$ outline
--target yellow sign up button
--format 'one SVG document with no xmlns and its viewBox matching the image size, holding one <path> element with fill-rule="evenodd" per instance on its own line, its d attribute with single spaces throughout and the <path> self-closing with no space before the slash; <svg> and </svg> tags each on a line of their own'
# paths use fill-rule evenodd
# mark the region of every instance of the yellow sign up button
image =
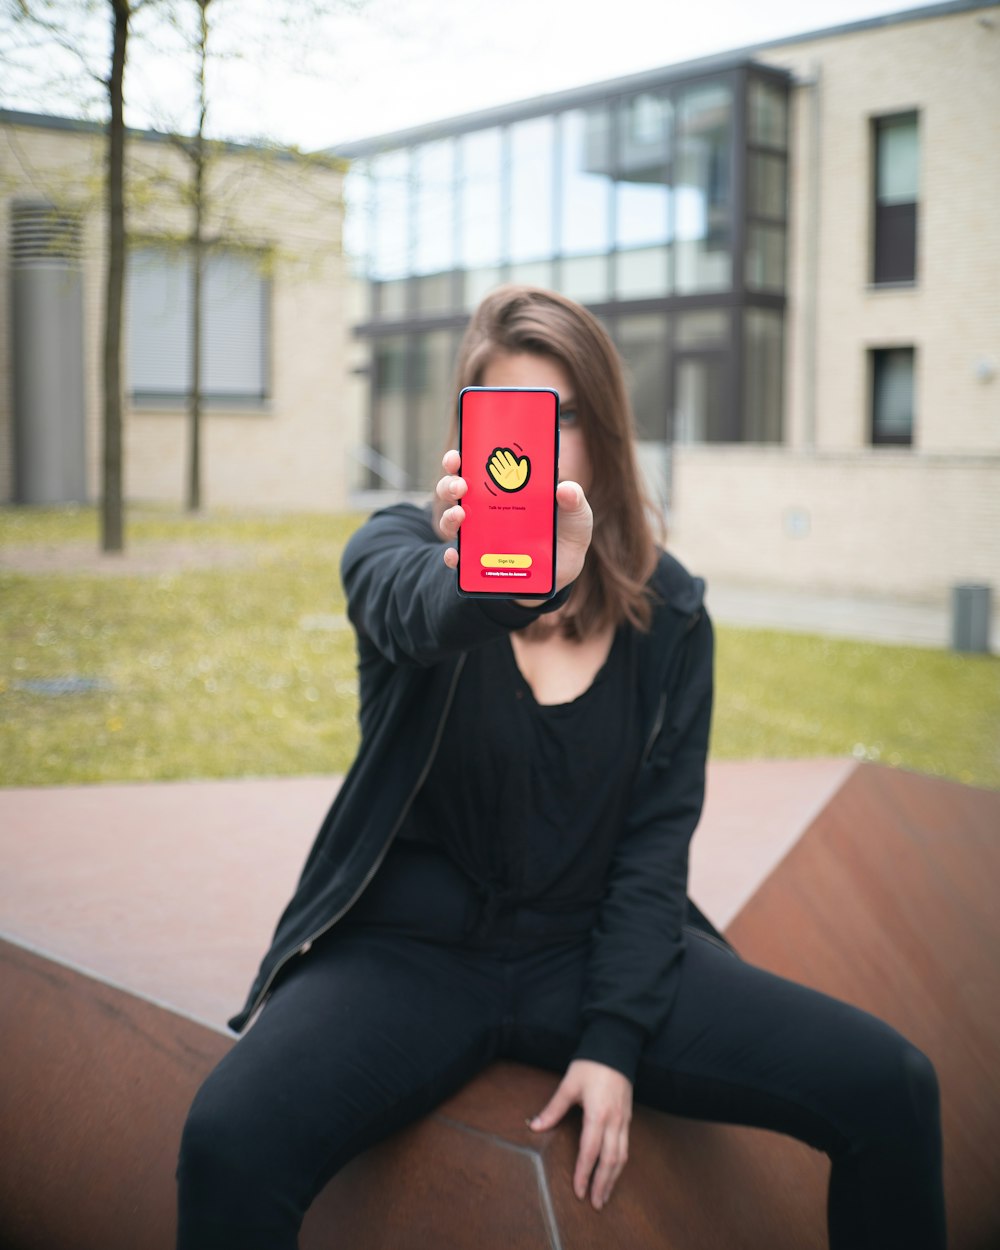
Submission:
<svg viewBox="0 0 1000 1250">
<path fill-rule="evenodd" d="M 526 569 L 531 567 L 532 559 L 529 555 L 519 554 L 503 554 L 487 553 L 480 556 L 481 566 L 488 569 Z"/>
</svg>

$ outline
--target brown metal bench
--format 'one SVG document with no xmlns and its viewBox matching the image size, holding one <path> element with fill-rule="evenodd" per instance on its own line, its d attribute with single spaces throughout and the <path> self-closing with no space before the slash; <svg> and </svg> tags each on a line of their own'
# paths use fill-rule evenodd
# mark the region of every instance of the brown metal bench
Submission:
<svg viewBox="0 0 1000 1250">
<path fill-rule="evenodd" d="M 2 1031 L 0 1078 L 0 1243 L 5 1250 L 171 1248 L 174 1234 L 174 1163 L 185 1112 L 201 1079 L 232 1042 L 221 1022 L 239 1000 L 333 788 L 330 779 L 0 791 L 0 1016 Z M 1000 1243 L 1000 1082 L 1000 928 L 993 897 L 1000 874 L 1000 795 L 854 763 L 818 761 L 792 764 L 719 764 L 711 769 L 709 799 L 692 862 L 692 894 L 748 958 L 879 1012 L 933 1057 L 942 1083 L 949 1225 L 953 1250 L 981 1250 Z M 599 1215 L 574 1198 L 569 1184 L 577 1130 L 570 1122 L 540 1140 L 523 1123 L 553 1089 L 552 1074 L 498 1063 L 431 1116 L 353 1162 L 326 1188 L 306 1220 L 304 1250 L 438 1250 L 442 1247 L 693 1250 L 808 1250 L 824 1246 L 826 1159 L 798 1143 L 767 1133 L 685 1121 L 639 1109 L 633 1127 L 631 1159 L 611 1205 Z"/>
</svg>

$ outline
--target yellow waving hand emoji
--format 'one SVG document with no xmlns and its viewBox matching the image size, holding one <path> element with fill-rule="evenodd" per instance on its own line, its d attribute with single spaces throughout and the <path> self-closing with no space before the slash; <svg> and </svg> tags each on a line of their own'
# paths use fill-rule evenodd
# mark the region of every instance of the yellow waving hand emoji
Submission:
<svg viewBox="0 0 1000 1250">
<path fill-rule="evenodd" d="M 487 470 L 494 483 L 506 492 L 511 493 L 521 490 L 527 483 L 530 473 L 530 462 L 527 456 L 517 457 L 511 449 L 497 447 L 492 453 L 487 463 Z"/>
</svg>

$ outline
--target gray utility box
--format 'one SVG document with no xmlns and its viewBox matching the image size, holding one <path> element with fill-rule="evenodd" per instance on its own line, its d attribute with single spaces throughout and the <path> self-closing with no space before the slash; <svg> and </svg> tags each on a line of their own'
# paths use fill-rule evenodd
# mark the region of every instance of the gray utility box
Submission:
<svg viewBox="0 0 1000 1250">
<path fill-rule="evenodd" d="M 85 420 L 83 361 L 83 277 L 81 269 L 82 230 L 79 218 L 42 202 L 16 202 L 11 209 L 11 291 L 15 469 L 14 498 L 20 504 L 52 505 L 86 501 Z"/>
<path fill-rule="evenodd" d="M 952 649 L 962 652 L 989 653 L 990 647 L 992 604 L 992 589 L 989 585 L 960 584 L 952 587 Z"/>
</svg>

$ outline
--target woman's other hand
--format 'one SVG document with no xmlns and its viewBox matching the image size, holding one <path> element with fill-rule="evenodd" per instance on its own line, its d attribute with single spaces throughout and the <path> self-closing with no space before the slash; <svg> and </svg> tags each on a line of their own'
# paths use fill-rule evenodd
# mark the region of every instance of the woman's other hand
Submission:
<svg viewBox="0 0 1000 1250">
<path fill-rule="evenodd" d="M 558 507 L 557 562 L 556 591 L 560 590 L 577 578 L 582 570 L 593 532 L 593 514 L 582 487 L 573 481 L 559 482 L 556 493 Z M 441 533 L 450 544 L 456 537 L 466 514 L 460 503 L 468 488 L 465 479 L 459 475 L 460 459 L 458 452 L 452 449 L 443 457 L 444 476 L 437 482 L 436 497 L 446 505 L 439 522 Z M 456 547 L 448 546 L 443 554 L 445 562 L 452 570 L 458 566 L 458 555 Z"/>
<path fill-rule="evenodd" d="M 572 1106 L 579 1105 L 583 1112 L 583 1124 L 573 1182 L 574 1191 L 579 1199 L 585 1199 L 589 1187 L 592 1206 L 599 1211 L 605 1206 L 627 1161 L 629 1134 L 632 1111 L 632 1083 L 617 1070 L 597 1062 L 583 1059 L 573 1061 L 549 1103 L 529 1124 L 533 1131 L 544 1132 L 556 1126 Z"/>
</svg>

